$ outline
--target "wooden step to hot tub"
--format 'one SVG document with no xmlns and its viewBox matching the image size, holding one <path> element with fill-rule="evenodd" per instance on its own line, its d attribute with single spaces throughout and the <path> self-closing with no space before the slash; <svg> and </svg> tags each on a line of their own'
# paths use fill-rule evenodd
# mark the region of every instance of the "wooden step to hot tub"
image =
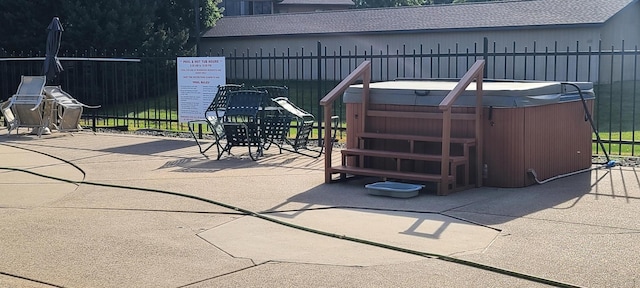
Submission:
<svg viewBox="0 0 640 288">
<path fill-rule="evenodd" d="M 331 113 L 332 105 L 339 95 L 352 88 L 358 90 L 357 96 L 347 102 L 347 148 L 343 154 L 343 166 L 332 166 L 331 153 L 325 155 L 325 183 L 334 182 L 333 175 L 339 173 L 342 180 L 349 175 L 375 176 L 383 178 L 392 178 L 438 183 L 438 195 L 445 195 L 455 190 L 457 183 L 464 182 L 461 186 L 468 187 L 468 182 L 474 180 L 476 186 L 482 186 L 481 168 L 482 162 L 482 109 L 482 87 L 484 60 L 478 60 L 452 88 L 440 102 L 436 101 L 427 105 L 418 105 L 418 97 L 414 101 L 391 103 L 371 101 L 371 63 L 366 61 L 344 79 L 328 94 L 320 102 L 326 108 L 325 115 Z M 476 81 L 475 102 L 474 107 L 454 107 L 454 104 L 473 81 Z M 464 163 L 464 176 L 469 176 L 469 170 L 475 170 L 475 177 L 465 177 L 464 181 L 455 178 L 455 171 L 462 167 L 454 167 L 453 163 Z M 413 93 L 410 97 L 420 96 L 416 89 L 404 89 Z M 348 86 L 360 79 L 364 83 L 360 86 Z M 330 143 L 325 140 L 325 151 L 331 151 Z M 379 157 L 395 159 L 396 162 L 374 158 Z M 451 135 L 463 135 L 468 138 L 452 138 Z M 431 160 L 436 163 L 420 163 Z M 325 127 L 330 127 L 327 119 Z M 394 154 L 387 151 L 399 151 Z M 472 164 L 475 169 L 469 169 Z M 373 151 L 362 151 L 366 149 Z"/>
<path fill-rule="evenodd" d="M 401 171 L 402 161 L 404 160 L 434 162 L 441 163 L 442 159 L 442 155 L 389 151 L 366 149 L 349 148 L 341 150 L 343 167 L 349 166 L 372 169 L 371 167 L 365 167 L 365 157 L 385 158 L 392 159 L 396 162 L 396 171 L 402 173 L 406 172 Z M 469 186 L 469 161 L 467 157 L 463 156 L 450 156 L 448 160 L 450 169 L 448 174 L 452 177 L 451 188 L 453 190 L 458 190 L 458 184 L 462 184 L 462 186 Z M 457 174 L 459 167 L 461 167 L 464 175 L 461 180 Z M 356 161 L 350 165 L 349 165 L 348 157 L 353 157 Z M 426 182 L 432 182 L 431 177 L 427 177 Z M 440 176 L 438 173 L 436 181 L 440 181 Z M 386 172 L 390 170 L 377 169 Z M 401 177 L 395 177 L 401 179 L 406 179 Z M 416 174 L 424 175 L 421 172 Z"/>
<path fill-rule="evenodd" d="M 410 172 L 402 172 L 398 171 L 384 170 L 351 166 L 335 166 L 331 168 L 333 174 L 337 173 L 341 173 L 341 179 L 347 178 L 346 175 L 370 176 L 375 177 L 379 177 L 383 179 L 397 179 L 410 180 L 422 182 L 432 182 L 437 183 L 438 187 L 437 190 L 440 195 L 442 190 L 440 186 L 441 178 L 441 174 L 433 174 Z M 451 185 L 452 185 L 456 182 L 453 176 L 449 175 L 445 181 Z M 448 191 L 451 189 L 444 189 Z"/>
<path fill-rule="evenodd" d="M 401 160 L 416 160 L 423 161 L 440 162 L 442 159 L 442 155 L 432 154 L 410 153 L 404 152 L 388 151 L 368 149 L 349 148 L 341 150 L 343 162 L 341 163 L 346 163 L 346 158 L 350 156 L 367 156 L 385 158 L 391 158 Z M 469 161 L 463 156 L 450 156 L 449 159 L 450 162 L 456 164 L 463 164 Z"/>
<path fill-rule="evenodd" d="M 413 148 L 413 143 L 419 142 L 442 143 L 442 137 L 430 136 L 417 135 L 399 134 L 377 133 L 369 132 L 362 132 L 357 135 L 359 139 L 375 139 L 396 140 L 400 140 L 407 141 L 411 142 Z M 474 146 L 476 142 L 474 138 L 455 138 L 450 138 L 450 143 L 455 144 L 461 144 L 467 147 Z"/>
</svg>

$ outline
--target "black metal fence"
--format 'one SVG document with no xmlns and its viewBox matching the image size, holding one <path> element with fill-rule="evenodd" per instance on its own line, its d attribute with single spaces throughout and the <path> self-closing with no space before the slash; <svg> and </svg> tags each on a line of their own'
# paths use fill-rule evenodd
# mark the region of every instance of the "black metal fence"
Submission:
<svg viewBox="0 0 640 288">
<path fill-rule="evenodd" d="M 208 52 L 208 56 L 225 56 L 227 83 L 243 83 L 247 85 L 282 85 L 290 87 L 290 97 L 295 103 L 319 117 L 323 115 L 319 100 L 364 60 L 372 60 L 372 75 L 374 82 L 401 78 L 460 78 L 477 59 L 487 59 L 485 78 L 502 79 L 594 82 L 596 95 L 595 120 L 598 129 L 612 154 L 640 155 L 640 117 L 635 116 L 640 80 L 638 59 L 640 54 L 637 47 L 630 49 L 621 42 L 619 47 L 585 46 L 577 42 L 575 47 L 521 47 L 514 43 L 508 47 L 500 47 L 486 40 L 471 47 L 442 50 L 416 47 L 392 51 L 385 49 L 374 51 L 373 47 L 352 47 L 330 51 L 319 42 L 314 51 L 299 49 L 247 51 L 232 51 Z M 65 71 L 50 84 L 59 86 L 84 103 L 103 105 L 98 109 L 85 109 L 85 126 L 100 127 L 125 127 L 129 129 L 147 128 L 169 130 L 186 130 L 186 124 L 178 122 L 177 75 L 176 60 L 180 55 L 147 54 L 135 51 L 92 51 L 76 52 L 62 51 L 59 55 Z M 14 93 L 20 81 L 20 75 L 41 75 L 43 51 L 15 52 L 9 53 L 0 49 L 0 100 L 6 99 Z M 345 119 L 343 104 L 337 103 L 333 111 L 339 111 L 341 119 Z"/>
</svg>

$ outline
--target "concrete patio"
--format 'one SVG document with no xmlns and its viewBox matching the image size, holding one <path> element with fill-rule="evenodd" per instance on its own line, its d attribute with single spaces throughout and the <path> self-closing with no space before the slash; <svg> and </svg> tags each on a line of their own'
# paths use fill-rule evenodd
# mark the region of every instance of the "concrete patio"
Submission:
<svg viewBox="0 0 640 288">
<path fill-rule="evenodd" d="M 484 187 L 459 192 L 448 196 L 436 196 L 434 191 L 422 191 L 418 197 L 405 199 L 370 196 L 363 185 L 377 180 L 369 178 L 324 185 L 323 158 L 314 159 L 287 152 L 279 154 L 272 148 L 256 163 L 244 156 L 242 147 L 231 150 L 236 155 L 218 160 L 203 158 L 192 139 L 84 132 L 35 136 L 26 134 L 8 135 L 3 127 L 0 134 L 0 287 L 542 287 L 546 286 L 615 287 L 640 287 L 640 177 L 633 166 L 598 169 L 539 185 L 515 189 Z"/>
</svg>

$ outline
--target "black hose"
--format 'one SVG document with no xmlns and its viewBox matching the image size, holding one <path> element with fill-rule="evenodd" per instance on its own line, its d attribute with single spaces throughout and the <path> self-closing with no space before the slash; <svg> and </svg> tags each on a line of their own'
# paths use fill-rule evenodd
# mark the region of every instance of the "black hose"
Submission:
<svg viewBox="0 0 640 288">
<path fill-rule="evenodd" d="M 24 280 L 32 282 L 49 286 L 57 288 L 64 288 L 66 287 L 62 286 L 46 282 L 38 280 L 31 278 L 29 278 L 13 274 L 0 271 L 0 275 L 4 275 L 7 276 Z"/>
<path fill-rule="evenodd" d="M 577 90 L 582 102 L 584 110 L 592 128 L 593 131 L 596 135 L 598 145 L 599 144 L 603 151 L 607 160 L 607 163 L 611 162 L 611 161 L 607 152 L 601 139 L 598 131 L 593 121 L 591 114 L 590 114 L 588 106 L 580 88 L 577 84 L 573 83 L 566 82 L 562 82 L 561 85 L 567 85 L 572 86 L 577 89 Z"/>
<path fill-rule="evenodd" d="M 241 212 L 246 215 L 251 216 L 274 223 L 299 230 L 330 237 L 373 246 L 428 258 L 436 259 L 494 272 L 505 275 L 557 287 L 580 287 L 575 285 L 565 283 L 500 268 L 483 264 L 434 253 L 419 251 L 348 236 L 331 233 L 293 224 L 259 214 L 259 213 L 217 201 L 192 195 L 158 189 L 137 187 L 122 185 L 101 183 L 86 181 L 75 181 L 42 174 L 35 172 L 17 168 L 0 167 L 0 170 L 4 170 L 27 173 L 33 175 L 59 181 L 78 185 L 83 184 L 95 186 L 133 190 L 165 194 L 197 200 Z"/>
<path fill-rule="evenodd" d="M 538 184 L 544 184 L 557 179 L 563 178 L 598 169 L 606 168 L 610 168 L 615 166 L 615 161 L 610 161 L 606 163 L 605 163 L 600 166 L 588 168 L 568 173 L 555 176 L 544 180 L 539 180 L 537 174 L 534 169 L 529 169 L 527 172 L 533 177 L 535 182 Z"/>
</svg>

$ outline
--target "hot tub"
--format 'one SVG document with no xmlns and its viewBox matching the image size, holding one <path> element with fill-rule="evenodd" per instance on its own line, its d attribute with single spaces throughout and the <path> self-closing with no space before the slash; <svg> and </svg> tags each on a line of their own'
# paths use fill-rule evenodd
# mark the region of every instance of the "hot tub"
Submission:
<svg viewBox="0 0 640 288">
<path fill-rule="evenodd" d="M 590 124 L 585 116 L 584 105 L 576 88 L 559 82 L 537 81 L 484 81 L 483 86 L 483 156 L 483 185 L 498 187 L 522 187 L 536 183 L 528 171 L 532 168 L 541 180 L 591 167 L 592 133 Z M 438 112 L 437 106 L 458 82 L 443 80 L 398 80 L 370 83 L 370 108 L 385 110 L 401 111 Z M 386 133 L 398 133 L 431 136 L 441 136 L 441 123 L 437 123 L 412 119 L 384 119 L 370 117 L 366 120 L 367 132 Z M 357 137 L 363 130 L 358 119 L 361 109 L 362 85 L 352 85 L 344 94 L 343 99 L 347 107 L 347 148 L 355 148 L 359 145 Z M 473 111 L 475 104 L 475 84 L 472 83 L 454 104 L 453 112 Z M 452 121 L 451 137 L 474 137 L 473 123 L 466 121 Z M 592 110 L 594 95 L 592 82 L 577 82 L 573 84 L 580 88 L 588 109 Z"/>
</svg>

